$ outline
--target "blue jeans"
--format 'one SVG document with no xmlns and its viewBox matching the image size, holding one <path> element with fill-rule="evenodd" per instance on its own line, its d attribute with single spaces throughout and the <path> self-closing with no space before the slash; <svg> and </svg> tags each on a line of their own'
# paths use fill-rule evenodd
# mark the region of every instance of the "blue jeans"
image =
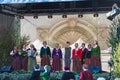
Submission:
<svg viewBox="0 0 120 80">
<path fill-rule="evenodd" d="M 65 66 L 66 66 L 70 69 L 71 60 L 69 58 L 65 58 Z"/>
</svg>

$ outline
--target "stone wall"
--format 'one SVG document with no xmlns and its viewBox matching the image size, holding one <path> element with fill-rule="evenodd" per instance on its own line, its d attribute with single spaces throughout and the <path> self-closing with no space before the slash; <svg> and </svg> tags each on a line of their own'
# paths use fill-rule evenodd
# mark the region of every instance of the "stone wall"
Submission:
<svg viewBox="0 0 120 80">
<path fill-rule="evenodd" d="M 31 41 L 33 42 L 38 39 L 41 41 L 45 40 L 48 41 L 49 45 L 52 45 L 50 46 L 54 47 L 54 43 L 58 42 L 59 43 L 64 47 L 64 45 L 66 41 L 70 41 L 71 43 L 71 44 L 78 40 L 80 37 L 84 42 L 88 43 L 92 43 L 93 40 L 97 39 L 102 50 L 104 50 L 108 48 L 107 43 L 107 41 L 106 43 L 109 33 L 108 35 L 110 22 L 111 21 L 107 20 L 106 14 L 99 14 L 99 17 L 93 17 L 93 14 L 86 14 L 82 16 L 84 17 L 82 18 L 78 18 L 78 15 L 68 15 L 67 18 L 62 18 L 62 16 L 60 15 L 53 15 L 53 18 L 50 19 L 46 16 L 39 16 L 39 18 L 38 19 L 34 19 L 31 15 L 31 17 L 26 15 L 24 19 L 21 19 L 21 33 L 22 37 L 24 35 L 30 36 Z"/>
</svg>

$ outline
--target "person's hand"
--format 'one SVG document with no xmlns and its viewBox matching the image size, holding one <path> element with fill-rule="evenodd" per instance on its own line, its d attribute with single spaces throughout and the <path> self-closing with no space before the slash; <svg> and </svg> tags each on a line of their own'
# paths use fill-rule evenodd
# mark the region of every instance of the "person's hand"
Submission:
<svg viewBox="0 0 120 80">
<path fill-rule="evenodd" d="M 36 57 L 38 54 L 38 52 L 36 52 Z"/>
</svg>

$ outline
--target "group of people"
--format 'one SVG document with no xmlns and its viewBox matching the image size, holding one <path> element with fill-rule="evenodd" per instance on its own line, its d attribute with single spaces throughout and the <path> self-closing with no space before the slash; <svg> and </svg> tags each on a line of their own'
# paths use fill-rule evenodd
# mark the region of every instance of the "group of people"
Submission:
<svg viewBox="0 0 120 80">
<path fill-rule="evenodd" d="M 35 68 L 33 67 L 36 63 L 36 56 L 38 55 L 37 50 L 32 43 L 30 46 L 30 48 L 27 48 L 25 44 L 24 46 L 23 44 L 22 49 L 20 49 L 16 46 L 15 45 L 13 49 L 10 53 L 10 54 L 13 58 L 11 66 L 12 66 L 13 70 L 17 70 L 15 71 L 20 70 L 22 69 L 27 71 L 28 70 L 32 70 Z"/>
<path fill-rule="evenodd" d="M 63 60 L 65 65 L 63 66 L 67 67 L 68 70 L 67 71 L 71 69 L 71 67 L 72 65 L 72 71 L 75 72 L 81 72 L 80 76 L 81 75 L 86 74 L 92 74 L 88 71 L 84 73 L 84 72 L 81 71 L 85 70 L 85 72 L 88 68 L 91 72 L 97 71 L 97 72 L 101 71 L 101 61 L 100 52 L 100 48 L 97 41 L 94 41 L 93 44 L 89 44 L 87 48 L 85 47 L 85 43 L 82 43 L 80 47 L 78 43 L 75 43 L 74 48 L 73 50 L 70 46 L 70 42 L 66 42 L 66 46 L 63 51 L 62 49 L 61 49 L 58 43 L 56 43 L 55 48 L 53 48 L 52 52 L 51 50 L 49 46 L 48 46 L 46 41 L 43 41 L 43 47 L 41 47 L 40 51 L 40 55 L 41 61 L 40 63 L 41 67 L 45 67 L 46 65 L 51 66 L 53 72 L 54 71 L 62 71 L 62 66 L 63 68 L 62 61 Z M 28 47 L 25 45 L 22 46 L 22 49 L 20 49 L 16 46 L 15 45 L 13 49 L 10 53 L 10 54 L 13 58 L 12 63 L 12 68 L 15 70 L 19 70 L 23 69 L 27 71 L 28 70 L 33 71 L 35 67 L 33 66 L 37 63 L 36 61 L 36 57 L 38 54 L 37 50 L 32 43 L 30 46 L 30 48 L 26 48 Z M 72 64 L 71 66 L 71 62 L 73 62 L 73 66 Z M 83 65 L 86 65 L 87 65 L 87 69 L 86 66 Z M 84 68 L 83 70 L 82 65 Z M 82 76 L 79 77 L 81 78 L 84 76 L 80 77 Z M 37 70 L 36 68 L 35 70 Z"/>
<path fill-rule="evenodd" d="M 100 48 L 97 41 L 94 41 L 93 44 L 88 44 L 88 48 L 85 47 L 85 43 L 82 43 L 81 47 L 79 48 L 78 46 L 80 45 L 77 43 L 75 43 L 75 47 L 72 51 L 72 58 L 71 58 L 73 61 L 73 71 L 74 71 L 78 72 L 76 71 L 80 72 L 82 70 L 82 66 L 83 64 L 87 64 L 89 69 L 93 72 L 95 71 L 100 72 L 101 70 L 101 65 L 100 52 Z"/>
<path fill-rule="evenodd" d="M 72 69 L 72 71 L 76 72 L 80 72 L 82 70 L 82 66 L 83 64 L 87 64 L 88 65 L 90 70 L 95 71 L 93 70 L 100 71 L 101 71 L 101 65 L 100 52 L 100 48 L 96 40 L 95 42 L 94 40 L 93 44 L 89 44 L 87 49 L 85 46 L 85 43 L 82 43 L 80 48 L 78 43 L 75 43 L 75 47 L 73 50 L 70 46 L 70 42 L 66 42 L 66 47 L 62 51 L 58 43 L 57 42 L 54 49 L 53 47 L 52 54 L 50 48 L 51 47 L 47 46 L 47 42 L 45 41 L 43 41 L 43 47 L 41 47 L 40 52 L 41 63 L 40 65 L 44 67 L 46 65 L 52 66 L 52 70 L 55 71 L 61 71 L 62 69 L 62 60 L 64 60 L 65 66 L 68 66 L 66 67 L 71 68 L 71 62 L 73 62 Z M 11 56 L 13 56 L 12 67 L 14 70 L 18 70 L 22 69 L 27 70 L 33 70 L 33 67 L 36 63 L 36 56 L 38 55 L 37 50 L 34 46 L 35 45 L 31 44 L 29 49 L 28 47 L 27 49 L 26 45 L 23 45 L 22 49 L 20 49 L 22 50 L 18 49 L 15 45 L 14 48 L 10 53 Z"/>
<path fill-rule="evenodd" d="M 50 65 L 52 66 L 52 70 L 55 71 L 61 71 L 62 69 L 62 60 L 64 60 L 65 66 L 68 66 L 66 67 L 71 68 L 71 62 L 73 62 L 72 69 L 72 71 L 76 72 L 80 72 L 82 70 L 82 66 L 83 64 L 87 64 L 90 70 L 93 71 L 99 71 L 97 72 L 101 71 L 101 65 L 100 52 L 100 48 L 97 41 L 94 41 L 93 44 L 89 44 L 87 49 L 85 46 L 85 42 L 84 44 L 83 42 L 80 48 L 78 43 L 75 43 L 75 47 L 73 50 L 70 46 L 70 42 L 66 42 L 66 46 L 63 51 L 62 49 L 61 51 L 61 49 L 58 43 L 57 43 L 55 47 L 52 51 L 52 55 L 50 49 L 47 45 L 47 42 L 45 41 L 43 42 L 43 46 L 40 51 L 41 62 L 41 66 Z M 52 63 L 50 63 L 50 62 L 52 58 Z"/>
<path fill-rule="evenodd" d="M 39 64 L 36 64 L 34 67 L 34 69 L 31 76 L 29 80 L 51 80 L 50 77 L 50 75 L 51 67 L 47 65 L 44 66 L 44 72 L 41 73 Z"/>
<path fill-rule="evenodd" d="M 44 72 L 41 73 L 40 71 L 40 67 L 39 64 L 36 64 L 34 67 L 34 71 L 33 71 L 31 76 L 29 80 L 54 80 L 50 77 L 51 71 L 51 67 L 47 65 L 44 66 Z M 93 80 L 93 76 L 91 72 L 88 70 L 88 66 L 85 64 L 83 64 L 83 68 L 82 66 L 83 71 L 81 71 L 80 76 L 80 80 Z M 63 74 L 62 75 L 61 80 L 76 80 L 75 75 L 74 73 L 70 71 L 69 67 L 65 66 L 64 69 L 65 70 Z"/>
</svg>

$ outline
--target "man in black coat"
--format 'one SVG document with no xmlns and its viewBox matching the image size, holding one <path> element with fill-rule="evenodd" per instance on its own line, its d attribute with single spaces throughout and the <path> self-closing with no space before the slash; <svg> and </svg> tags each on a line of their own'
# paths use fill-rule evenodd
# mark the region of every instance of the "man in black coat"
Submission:
<svg viewBox="0 0 120 80">
<path fill-rule="evenodd" d="M 36 64 L 34 67 L 34 71 L 32 73 L 30 80 L 41 80 L 40 77 L 40 68 L 39 64 Z"/>
<path fill-rule="evenodd" d="M 65 69 L 65 71 L 62 76 L 62 80 L 75 80 L 75 77 L 74 73 L 70 71 L 69 67 L 66 66 Z"/>
</svg>

